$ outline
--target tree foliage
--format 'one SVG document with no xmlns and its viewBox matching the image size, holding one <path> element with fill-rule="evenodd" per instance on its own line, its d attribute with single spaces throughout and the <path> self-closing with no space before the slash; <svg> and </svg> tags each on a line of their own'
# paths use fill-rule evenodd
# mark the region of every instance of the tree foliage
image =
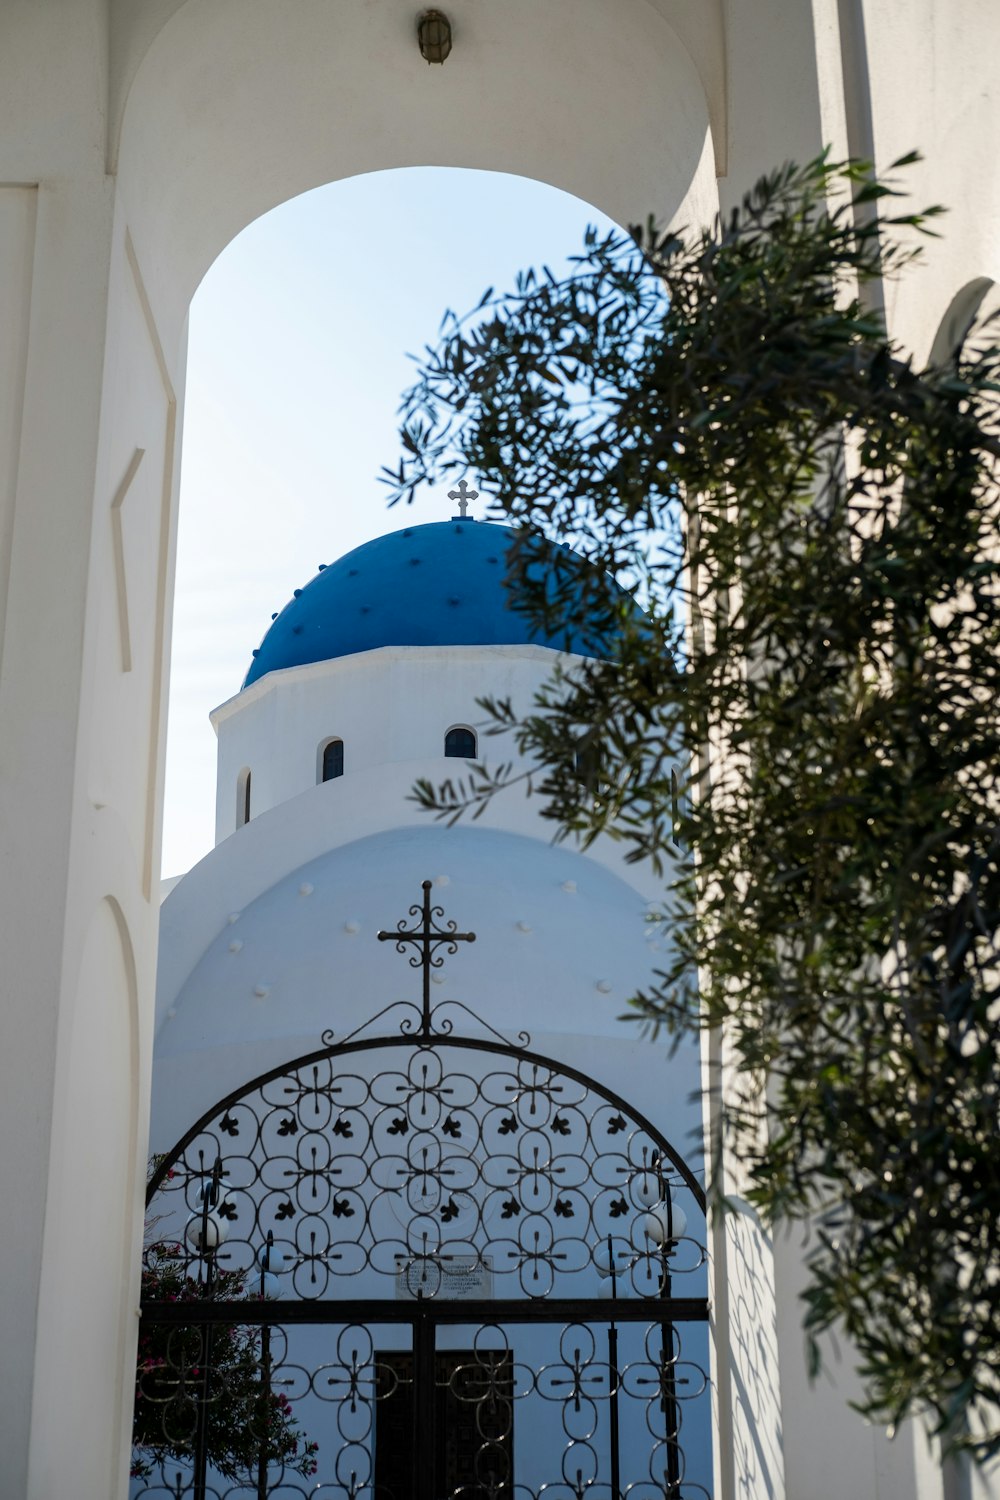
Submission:
<svg viewBox="0 0 1000 1500">
<path fill-rule="evenodd" d="M 820 1332 L 841 1325 L 858 1349 L 868 1415 L 893 1424 L 914 1411 L 929 1413 L 945 1441 L 984 1454 L 1000 1449 L 1000 1195 L 997 935 L 1000 909 L 1000 614 L 997 464 L 1000 350 L 976 329 L 939 365 L 919 368 L 888 338 L 869 291 L 908 270 L 934 212 L 914 214 L 861 164 L 822 160 L 765 178 L 726 221 L 698 234 L 590 235 L 567 276 L 524 273 L 510 295 L 488 294 L 470 319 L 450 318 L 404 403 L 403 462 L 388 477 L 397 499 L 453 468 L 471 468 L 516 532 L 508 579 L 515 605 L 551 631 L 570 618 L 596 624 L 610 644 L 603 657 L 558 671 L 527 713 L 484 699 L 490 729 L 512 733 L 558 837 L 609 835 L 661 872 L 674 956 L 632 1012 L 655 1029 L 721 1028 L 734 1076 L 723 1092 L 725 1129 L 763 1215 L 811 1225 L 805 1323 L 816 1362 Z M 508 762 L 417 793 L 441 817 L 475 811 L 516 776 Z M 538 568 L 540 549 L 567 542 L 594 567 Z"/>
<path fill-rule="evenodd" d="M 278 1466 L 283 1474 L 315 1475 L 317 1444 L 304 1437 L 287 1395 L 269 1388 L 258 1328 L 226 1323 L 212 1325 L 210 1346 L 206 1344 L 208 1324 L 172 1325 L 152 1322 L 141 1329 L 138 1343 L 131 1476 L 150 1479 L 157 1464 L 192 1461 L 202 1401 L 206 1407 L 205 1442 L 209 1464 L 223 1477 L 255 1483 L 261 1461 Z M 179 1245 L 159 1240 L 145 1248 L 142 1273 L 142 1297 L 149 1302 L 200 1302 L 205 1296 L 205 1286 L 187 1271 L 185 1254 Z M 214 1292 L 225 1300 L 249 1295 L 245 1273 L 218 1269 Z M 206 1386 L 204 1364 L 209 1359 L 209 1378 Z"/>
</svg>

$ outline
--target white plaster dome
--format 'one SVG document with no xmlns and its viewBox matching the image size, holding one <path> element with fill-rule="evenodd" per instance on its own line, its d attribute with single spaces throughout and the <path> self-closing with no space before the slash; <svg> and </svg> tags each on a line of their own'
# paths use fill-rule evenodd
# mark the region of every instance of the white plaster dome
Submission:
<svg viewBox="0 0 1000 1500">
<path fill-rule="evenodd" d="M 218 1099 L 256 1074 L 318 1048 L 328 1027 L 339 1039 L 394 1001 L 420 1005 L 421 975 L 376 932 L 393 928 L 422 897 L 421 880 L 432 879 L 431 898 L 460 929 L 476 932 L 476 943 L 459 945 L 432 983 L 432 1004 L 459 1000 L 490 1025 L 510 1036 L 527 1029 L 534 1038 L 580 1036 L 637 1044 L 638 1028 L 619 1020 L 626 1002 L 664 960 L 640 893 L 609 869 L 572 850 L 491 828 L 426 826 L 381 832 L 334 848 L 285 874 L 238 912 L 229 912 L 174 996 L 161 995 L 155 1055 L 164 1081 L 173 1075 L 185 1099 L 183 1117 L 172 1118 L 171 1089 L 160 1086 L 156 1149 Z M 380 1032 L 396 1030 L 403 1012 L 395 1012 L 377 1025 Z M 454 1009 L 450 1012 L 457 1029 L 478 1029 Z"/>
</svg>

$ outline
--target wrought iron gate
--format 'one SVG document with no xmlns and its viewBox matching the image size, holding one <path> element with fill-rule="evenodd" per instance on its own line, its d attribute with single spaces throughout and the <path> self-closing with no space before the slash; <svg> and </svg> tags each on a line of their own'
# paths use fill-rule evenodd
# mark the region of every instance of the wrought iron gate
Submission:
<svg viewBox="0 0 1000 1500">
<path fill-rule="evenodd" d="M 685 1221 L 701 1222 L 704 1198 L 695 1176 L 656 1127 L 592 1078 L 532 1051 L 526 1034 L 514 1045 L 457 1002 L 430 1003 L 430 975 L 467 935 L 445 921 L 426 883 L 414 926 L 380 934 L 422 970 L 422 1003 L 390 1005 L 349 1037 L 259 1078 L 209 1111 L 159 1163 L 150 1183 L 135 1427 L 135 1497 L 330 1496 L 353 1500 L 536 1500 L 544 1489 L 549 1500 L 622 1500 L 689 1500 L 710 1495 L 704 1249 Z"/>
</svg>

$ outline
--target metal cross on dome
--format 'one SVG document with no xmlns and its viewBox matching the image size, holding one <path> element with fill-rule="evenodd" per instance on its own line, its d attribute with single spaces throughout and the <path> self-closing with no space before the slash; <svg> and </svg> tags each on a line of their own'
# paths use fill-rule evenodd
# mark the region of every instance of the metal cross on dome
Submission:
<svg viewBox="0 0 1000 1500">
<path fill-rule="evenodd" d="M 422 883 L 423 899 L 420 905 L 414 904 L 409 909 L 409 917 L 420 918 L 420 925 L 408 930 L 405 925 L 406 919 L 401 919 L 393 931 L 380 930 L 377 934 L 379 942 L 390 941 L 395 943 L 397 952 L 405 954 L 407 945 L 412 945 L 417 951 L 409 956 L 410 967 L 422 969 L 422 1009 L 420 1035 L 428 1038 L 432 1033 L 430 994 L 431 970 L 443 967 L 444 959 L 436 951 L 444 945 L 451 954 L 457 952 L 457 942 L 475 942 L 475 932 L 458 932 L 456 922 L 449 920 L 441 926 L 436 925 L 436 921 L 444 922 L 444 907 L 431 905 L 430 896 L 432 882 L 426 879 Z"/>
<path fill-rule="evenodd" d="M 469 489 L 466 479 L 463 477 L 456 489 L 448 493 L 448 498 L 453 501 L 457 501 L 459 506 L 460 518 L 466 518 L 469 503 L 479 498 L 478 492 Z"/>
</svg>

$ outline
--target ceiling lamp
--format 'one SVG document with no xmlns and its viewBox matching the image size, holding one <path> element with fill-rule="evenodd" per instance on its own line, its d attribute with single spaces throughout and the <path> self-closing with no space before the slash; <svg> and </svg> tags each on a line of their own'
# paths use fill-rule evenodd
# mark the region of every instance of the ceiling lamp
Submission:
<svg viewBox="0 0 1000 1500">
<path fill-rule="evenodd" d="M 451 23 L 443 13 L 436 9 L 429 9 L 420 15 L 417 25 L 418 42 L 421 55 L 429 64 L 443 64 L 452 51 L 452 34 Z"/>
</svg>

